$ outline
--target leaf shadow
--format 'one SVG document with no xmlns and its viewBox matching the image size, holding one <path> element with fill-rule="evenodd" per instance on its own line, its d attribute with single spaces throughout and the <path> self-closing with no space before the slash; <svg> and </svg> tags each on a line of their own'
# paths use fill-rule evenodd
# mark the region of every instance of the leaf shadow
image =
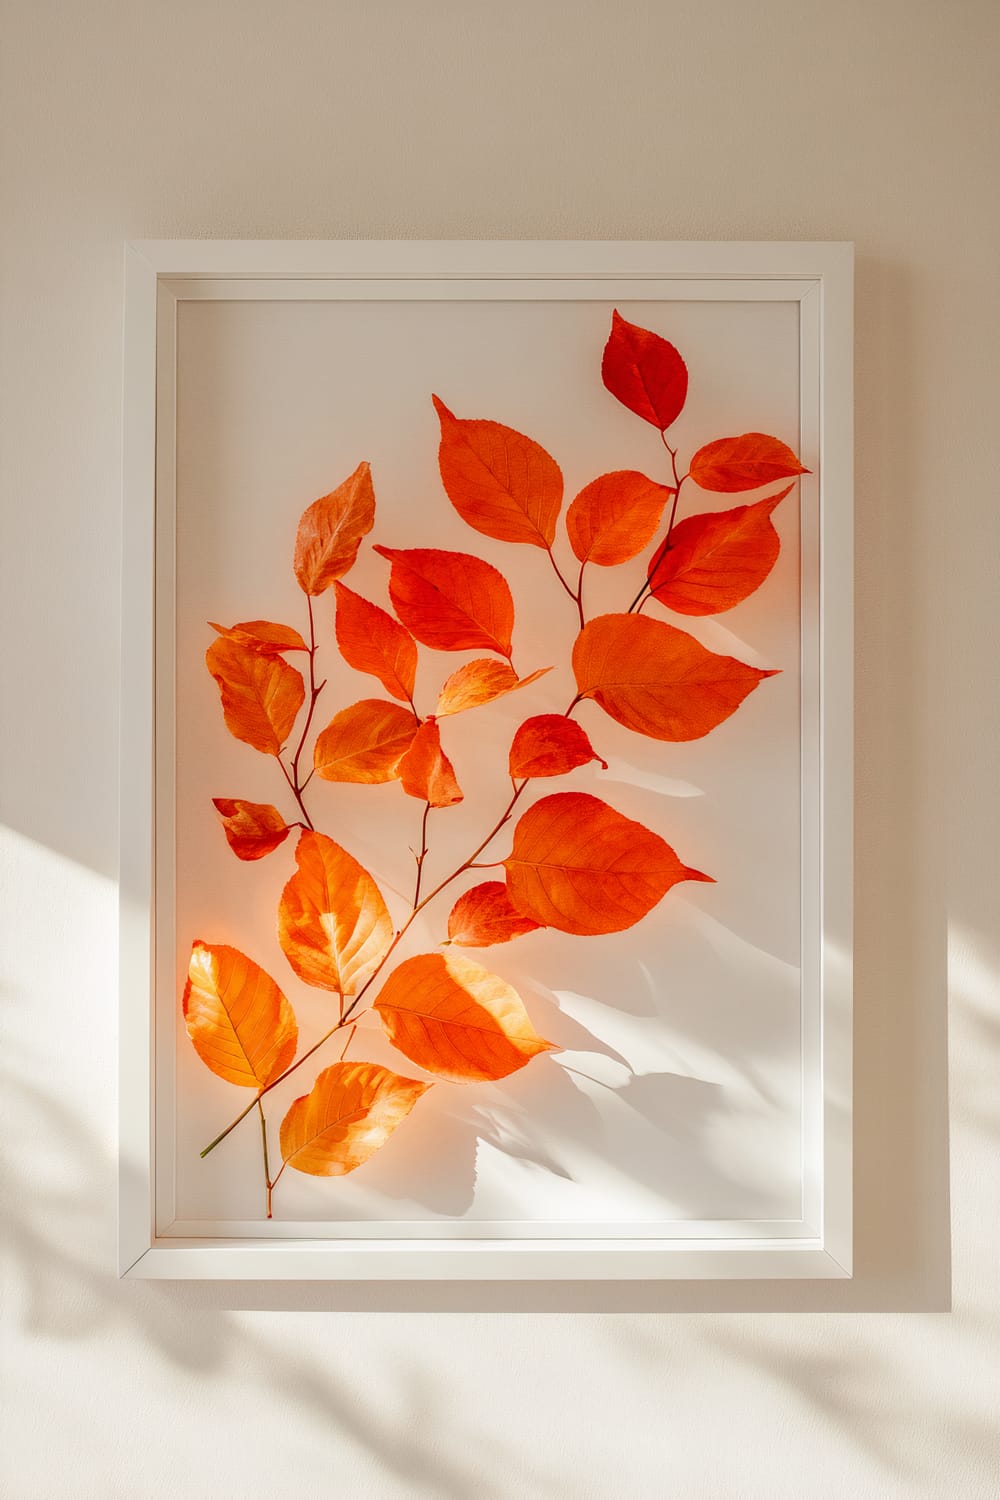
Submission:
<svg viewBox="0 0 1000 1500">
<path fill-rule="evenodd" d="M 233 1381 L 249 1392 L 256 1388 L 272 1391 L 285 1411 L 290 1403 L 317 1418 L 332 1461 L 342 1456 L 345 1442 L 364 1453 L 385 1479 L 426 1500 L 465 1500 L 473 1493 L 487 1500 L 504 1500 L 505 1490 L 489 1475 L 527 1468 L 524 1455 L 511 1453 L 506 1443 L 478 1425 L 468 1458 L 463 1458 L 463 1443 L 442 1438 L 450 1429 L 450 1398 L 428 1375 L 426 1364 L 416 1355 L 396 1352 L 393 1368 L 395 1402 L 368 1400 L 351 1373 L 352 1355 L 339 1356 L 332 1341 L 330 1357 L 322 1359 L 254 1333 L 224 1306 L 226 1285 L 118 1280 L 112 1271 L 115 1176 L 113 1161 L 80 1115 L 60 1099 L 26 1082 L 20 1068 L 4 1068 L 0 1081 L 34 1153 L 13 1152 L 4 1163 L 7 1208 L 2 1225 L 2 1245 L 11 1280 L 11 1306 L 19 1304 L 22 1329 L 33 1338 L 63 1342 L 105 1338 L 114 1327 L 140 1337 L 155 1354 L 195 1376 Z M 556 1475 L 531 1465 L 536 1493 L 563 1494 Z M 305 1285 L 315 1315 L 323 1312 L 324 1289 Z M 45 1162 L 53 1168 L 52 1180 L 46 1179 Z M 21 1160 L 31 1161 L 30 1173 L 19 1166 Z"/>
</svg>

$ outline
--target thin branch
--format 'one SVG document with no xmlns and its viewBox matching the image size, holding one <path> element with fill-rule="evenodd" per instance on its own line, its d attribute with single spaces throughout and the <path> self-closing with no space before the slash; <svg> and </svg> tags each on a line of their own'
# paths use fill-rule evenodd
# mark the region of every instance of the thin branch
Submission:
<svg viewBox="0 0 1000 1500">
<path fill-rule="evenodd" d="M 267 1131 L 267 1126 L 261 1103 L 260 1097 L 257 1097 L 256 1103 L 260 1118 L 262 1138 L 264 1174 L 266 1187 L 266 1215 L 268 1219 L 272 1219 L 272 1196 L 273 1184 L 270 1177 Z"/>
<path fill-rule="evenodd" d="M 415 905 L 410 915 L 395 934 L 385 953 L 351 1003 L 344 1011 L 336 1023 L 280 1075 L 260 1090 L 258 1096 L 200 1153 L 203 1158 L 213 1151 L 259 1102 L 260 1098 L 285 1080 L 300 1067 L 331 1037 L 357 1015 L 362 1000 L 421 911 L 450 885 L 470 868 L 481 854 L 509 821 L 516 805 L 529 783 L 527 778 L 514 786 L 513 794 L 497 822 L 477 847 L 458 867 Z M 569 717 L 582 697 L 579 693 L 569 705 L 564 716 Z"/>
<path fill-rule="evenodd" d="M 345 1015 L 279 1076 L 259 1090 L 258 1094 L 234 1120 L 210 1143 L 199 1154 L 203 1158 L 210 1154 L 253 1109 L 258 1106 L 260 1100 L 306 1061 L 333 1035 L 345 1025 L 347 1016 Z"/>
<path fill-rule="evenodd" d="M 424 808 L 421 825 L 421 851 L 416 857 L 417 869 L 415 891 L 412 906 L 415 911 L 420 901 L 421 882 L 423 866 L 428 852 L 428 842 L 427 838 L 428 818 L 431 807 L 430 802 L 426 801 Z"/>
<path fill-rule="evenodd" d="M 576 595 L 561 571 L 555 559 L 551 546 L 547 546 L 546 551 L 554 571 L 560 583 L 570 598 L 576 600 Z"/>
<path fill-rule="evenodd" d="M 304 825 L 310 830 L 314 830 L 314 826 L 302 798 L 302 789 L 298 786 L 279 755 L 276 759 L 302 814 Z"/>
<path fill-rule="evenodd" d="M 550 545 L 546 550 L 554 571 L 560 583 L 567 594 L 576 605 L 579 617 L 581 630 L 585 624 L 579 590 L 575 592 L 564 576 L 555 559 Z"/>
<path fill-rule="evenodd" d="M 309 662 L 308 667 L 309 689 L 309 701 L 307 714 L 298 744 L 291 761 L 292 771 L 291 776 L 285 773 L 293 794 L 311 830 L 313 825 L 303 802 L 302 793 L 312 775 L 312 771 L 303 784 L 299 777 L 299 763 L 309 732 L 313 718 L 317 700 L 326 684 L 326 679 L 317 685 L 315 675 L 315 662 L 317 647 L 312 595 L 306 594 L 309 625 Z"/>
<path fill-rule="evenodd" d="M 673 482 L 673 499 L 666 534 L 663 541 L 655 552 L 647 570 L 647 575 L 642 586 L 629 606 L 627 613 L 639 611 L 651 591 L 651 582 L 666 552 L 670 547 L 670 540 L 676 516 L 681 487 L 690 474 L 679 475 L 676 461 L 677 449 L 671 448 L 666 439 L 665 432 L 661 431 L 660 435 L 663 444 L 670 456 Z"/>
</svg>

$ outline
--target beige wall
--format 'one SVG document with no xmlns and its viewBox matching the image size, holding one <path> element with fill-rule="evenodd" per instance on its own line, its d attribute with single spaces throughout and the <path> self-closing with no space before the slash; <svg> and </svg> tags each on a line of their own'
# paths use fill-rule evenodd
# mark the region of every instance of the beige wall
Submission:
<svg viewBox="0 0 1000 1500">
<path fill-rule="evenodd" d="M 17 617 L 3 632 L 4 943 L 6 1215 L 14 1253 L 4 1401 L 6 1492 L 15 1497 L 292 1497 L 481 1500 L 882 1500 L 892 1496 L 987 1500 L 997 1493 L 998 1225 L 997 638 L 997 8 L 988 0 L 617 0 L 399 0 L 118 0 L 8 0 L 3 7 L 3 602 Z M 858 1274 L 853 1284 L 602 1288 L 147 1286 L 113 1280 L 117 612 L 121 247 L 124 236 L 855 238 L 858 248 Z"/>
</svg>

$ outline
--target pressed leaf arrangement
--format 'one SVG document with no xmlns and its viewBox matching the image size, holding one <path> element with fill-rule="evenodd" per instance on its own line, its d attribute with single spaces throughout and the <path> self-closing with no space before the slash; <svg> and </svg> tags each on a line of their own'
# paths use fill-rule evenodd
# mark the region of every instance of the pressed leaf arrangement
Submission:
<svg viewBox="0 0 1000 1500">
<path fill-rule="evenodd" d="M 259 1118 L 267 1217 L 275 1188 L 287 1168 L 315 1176 L 341 1176 L 360 1167 L 385 1146 L 432 1085 L 465 1086 L 501 1080 L 558 1045 L 539 1035 L 516 988 L 480 962 L 481 952 L 543 929 L 590 939 L 632 928 L 680 882 L 714 879 L 687 864 L 663 835 L 589 792 L 559 788 L 557 780 L 587 765 L 605 768 L 598 716 L 576 717 L 587 702 L 632 733 L 668 743 L 700 739 L 724 723 L 772 672 L 714 652 L 649 606 L 680 616 L 714 616 L 737 606 L 764 583 L 780 554 L 773 514 L 805 469 L 781 439 L 756 432 L 709 441 L 683 465 L 669 432 L 687 401 L 688 369 L 676 348 L 658 333 L 633 325 L 615 311 L 600 370 L 607 391 L 660 434 L 667 460 L 659 477 L 624 468 L 591 479 L 565 508 L 561 466 L 537 441 L 495 420 L 460 418 L 435 394 L 431 398 L 440 427 L 439 472 L 447 499 L 469 528 L 496 541 L 542 549 L 575 612 L 578 627 L 570 664 L 577 692 L 563 714 L 536 711 L 530 690 L 553 663 L 520 677 L 512 661 L 516 603 L 504 573 L 471 552 L 371 544 L 389 566 L 385 602 L 367 598 L 344 582 L 376 524 L 376 495 L 369 461 L 303 511 L 295 538 L 292 568 L 304 598 L 304 629 L 261 619 L 221 626 L 205 656 L 230 734 L 276 762 L 277 789 L 290 810 L 230 796 L 212 799 L 229 848 L 244 863 L 275 856 L 290 861 L 275 920 L 280 945 L 296 982 L 326 993 L 330 1026 L 301 1054 L 295 1012 L 279 984 L 249 956 L 226 944 L 194 940 L 181 1007 L 197 1055 L 221 1079 L 251 1091 L 250 1101 L 201 1153 L 207 1156 L 252 1112 Z M 307 792 L 312 778 L 359 786 L 395 782 L 423 808 L 409 910 L 394 920 L 377 878 L 317 823 L 319 799 Z M 433 819 L 462 801 L 461 770 L 448 755 L 449 720 L 515 693 L 524 713 L 496 773 L 507 803 L 454 869 L 427 880 Z M 349 668 L 378 683 L 383 693 L 317 711 L 324 689 L 317 658 L 335 649 Z M 584 589 L 587 567 L 620 568 L 642 557 L 642 587 L 624 570 L 620 611 L 587 617 Z M 399 1053 L 401 1072 L 348 1055 L 365 1013 Z M 454 671 L 440 670 L 436 701 L 417 702 L 420 652 L 470 654 Z M 265 1111 L 270 1091 L 312 1062 L 280 1126 L 275 1161 Z M 679 514 L 682 493 L 747 494 L 774 485 L 782 487 L 727 510 Z M 435 950 L 399 959 L 397 949 L 419 915 L 431 906 L 441 931 Z M 495 876 L 458 892 L 455 882 L 484 867 Z M 317 600 L 332 601 L 332 628 L 317 622 Z"/>
</svg>

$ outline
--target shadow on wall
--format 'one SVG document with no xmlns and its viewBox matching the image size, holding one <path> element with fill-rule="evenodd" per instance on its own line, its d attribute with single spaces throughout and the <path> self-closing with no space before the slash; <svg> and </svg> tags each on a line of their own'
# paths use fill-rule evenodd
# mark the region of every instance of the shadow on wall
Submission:
<svg viewBox="0 0 1000 1500">
<path fill-rule="evenodd" d="M 355 1353 L 335 1339 L 326 1358 L 296 1349 L 293 1341 L 264 1338 L 238 1315 L 245 1310 L 324 1312 L 587 1312 L 850 1311 L 908 1307 L 903 1296 L 868 1276 L 853 1283 L 704 1283 L 665 1285 L 522 1284 L 151 1283 L 117 1280 L 111 1272 L 115 1167 L 109 1152 L 65 1100 L 22 1081 L 38 1068 L 38 1056 L 13 1049 L 0 1080 L 16 1125 L 6 1176 L 5 1248 L 20 1286 L 25 1332 L 33 1339 L 58 1343 L 100 1338 L 118 1329 L 176 1369 L 219 1380 L 240 1391 L 272 1391 L 285 1408 L 320 1422 L 330 1438 L 368 1455 L 403 1493 L 440 1500 L 505 1500 L 514 1456 L 521 1475 L 519 1493 L 570 1500 L 576 1480 L 552 1461 L 477 1426 L 474 1443 L 455 1443 L 448 1436 L 474 1415 L 415 1343 L 392 1353 L 393 1388 L 378 1402 L 359 1384 Z M 848 1348 L 828 1349 L 828 1325 L 759 1323 L 734 1329 L 714 1321 L 698 1324 L 689 1357 L 732 1371 L 740 1366 L 805 1409 L 829 1432 L 881 1467 L 894 1483 L 930 1483 L 936 1448 L 912 1442 L 914 1429 L 926 1422 L 948 1430 L 949 1440 L 941 1461 L 954 1464 L 940 1493 L 966 1493 L 963 1476 L 987 1473 L 996 1450 L 994 1425 L 970 1411 L 942 1412 L 934 1371 L 902 1361 L 883 1320 Z M 633 1383 L 647 1370 L 662 1391 L 682 1375 L 670 1346 L 684 1343 L 690 1323 L 670 1333 L 644 1316 L 618 1323 L 606 1356 Z M 1000 1041 L 989 1009 L 966 998 L 970 1033 L 991 1055 L 984 1072 L 993 1073 Z M 983 1093 L 974 1125 L 997 1145 L 991 1093 Z M 991 1331 L 962 1320 L 963 1338 L 989 1341 Z"/>
<path fill-rule="evenodd" d="M 20 1131 L 13 1161 L 4 1163 L 8 1212 L 4 1215 L 3 1246 L 18 1281 L 25 1331 L 32 1338 L 62 1341 L 95 1338 L 120 1325 L 164 1360 L 198 1375 L 225 1375 L 248 1386 L 270 1389 L 282 1400 L 319 1419 L 337 1440 L 352 1444 L 376 1461 L 383 1476 L 399 1481 L 400 1492 L 440 1500 L 502 1500 L 504 1493 L 487 1476 L 511 1471 L 512 1454 L 481 1429 L 465 1460 L 462 1444 L 444 1442 L 437 1393 L 417 1355 L 408 1364 L 402 1353 L 394 1358 L 395 1387 L 390 1400 L 373 1401 L 356 1377 L 356 1358 L 349 1350 L 323 1362 L 294 1350 L 293 1343 L 260 1339 L 225 1308 L 229 1288 L 118 1281 L 112 1273 L 115 1165 L 81 1120 L 63 1101 L 42 1092 L 5 1070 L 2 1085 Z M 531 1493 L 560 1496 L 566 1493 L 557 1477 L 536 1468 L 525 1476 Z M 323 1309 L 323 1290 L 305 1286 L 299 1305 Z M 519 1454 L 516 1466 L 525 1473 L 524 1456 Z"/>
</svg>

